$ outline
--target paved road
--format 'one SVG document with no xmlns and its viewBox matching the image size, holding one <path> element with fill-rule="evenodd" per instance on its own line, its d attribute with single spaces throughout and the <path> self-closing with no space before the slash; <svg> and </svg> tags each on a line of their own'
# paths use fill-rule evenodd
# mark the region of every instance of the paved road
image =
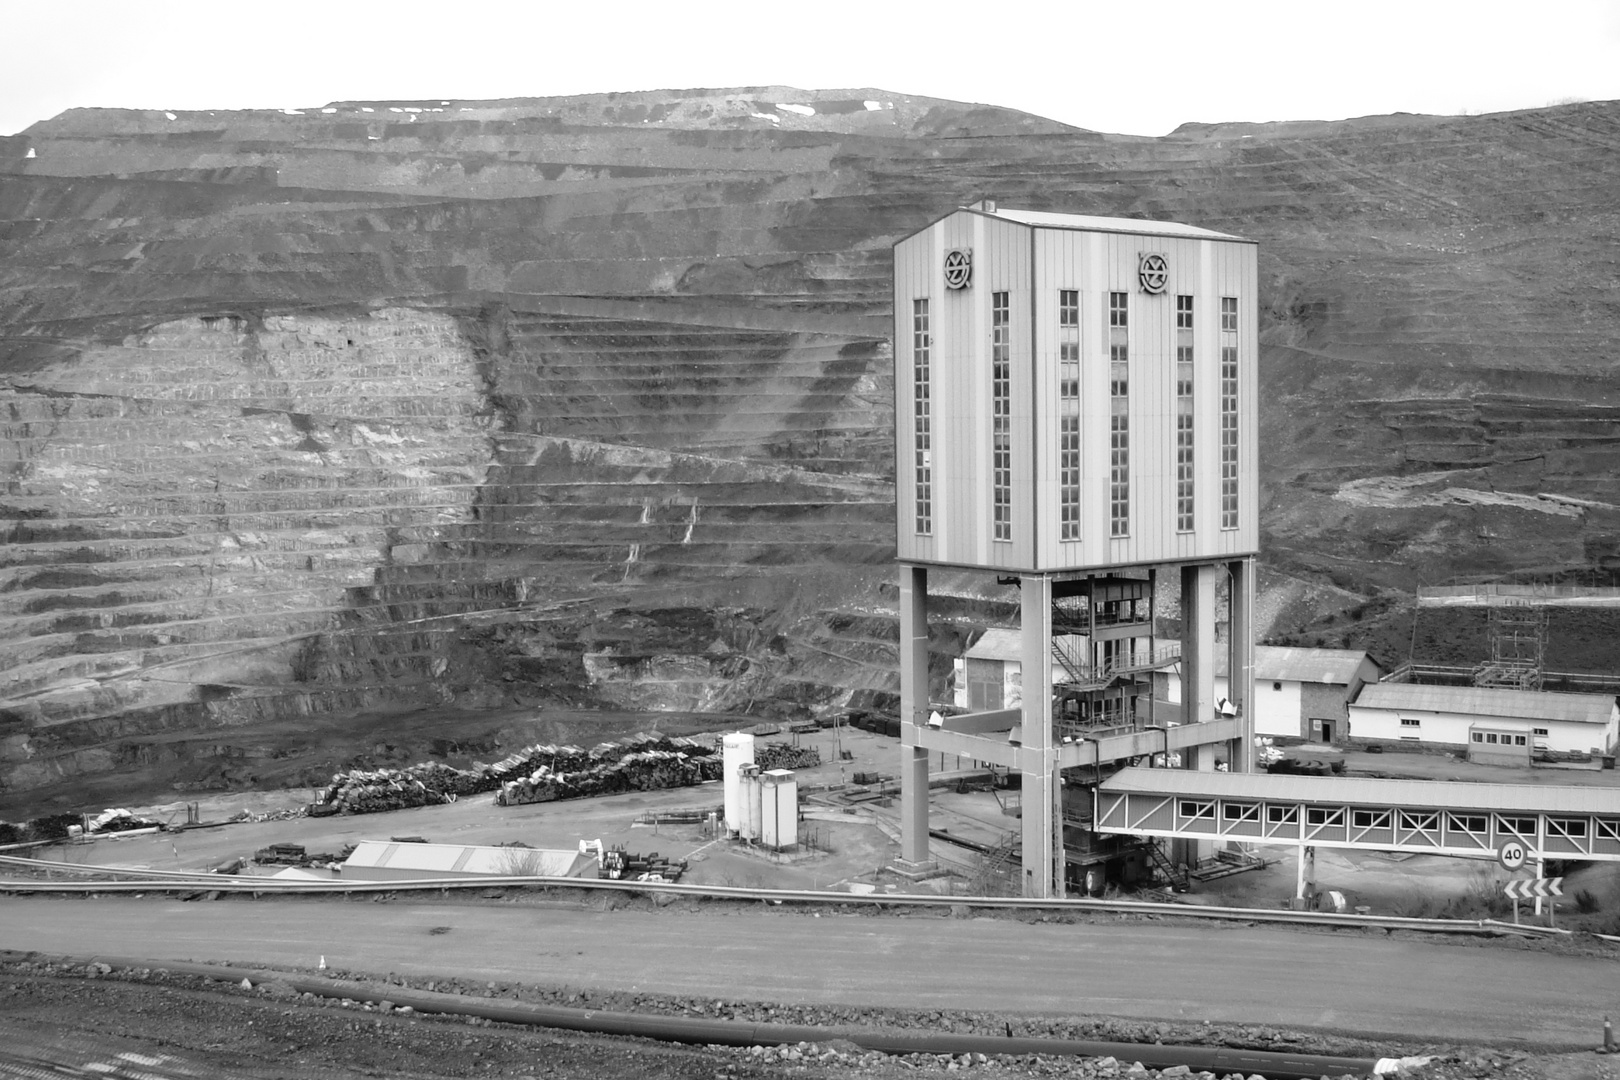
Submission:
<svg viewBox="0 0 1620 1080">
<path fill-rule="evenodd" d="M 1620 1013 L 1620 961 L 1386 938 L 1357 932 L 1309 933 L 1249 927 L 1175 927 L 1141 923 L 1047 926 L 986 918 L 814 916 L 785 909 L 753 912 L 611 912 L 517 905 L 459 906 L 451 903 L 269 900 L 215 903 L 113 898 L 75 902 L 0 897 L 0 948 L 60 953 L 314 966 L 323 955 L 332 967 L 354 971 L 461 977 L 767 1001 L 1108 1015 L 1266 1024 L 1396 1034 L 1438 1041 L 1487 1041 L 1585 1048 L 1599 1040 L 1603 1015 Z"/>
</svg>

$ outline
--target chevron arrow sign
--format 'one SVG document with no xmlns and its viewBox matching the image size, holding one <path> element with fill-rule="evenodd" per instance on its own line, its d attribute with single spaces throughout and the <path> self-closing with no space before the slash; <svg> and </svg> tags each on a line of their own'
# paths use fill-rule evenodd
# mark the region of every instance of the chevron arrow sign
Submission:
<svg viewBox="0 0 1620 1080">
<path fill-rule="evenodd" d="M 1562 896 L 1562 877 L 1513 880 L 1506 883 L 1503 890 L 1508 899 L 1529 899 Z"/>
</svg>

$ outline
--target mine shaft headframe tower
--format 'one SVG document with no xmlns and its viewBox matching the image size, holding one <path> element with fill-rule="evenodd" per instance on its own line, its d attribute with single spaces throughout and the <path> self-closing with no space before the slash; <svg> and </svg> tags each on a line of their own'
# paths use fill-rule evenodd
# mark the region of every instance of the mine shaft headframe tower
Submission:
<svg viewBox="0 0 1620 1080">
<path fill-rule="evenodd" d="M 1250 240 L 1177 223 L 1010 210 L 987 200 L 956 210 L 897 243 L 894 249 L 897 555 L 901 611 L 902 866 L 928 864 L 927 755 L 934 749 L 1005 766 L 1021 774 L 1023 891 L 1039 898 L 1063 893 L 1062 770 L 1176 748 L 1196 767 L 1211 768 L 1213 744 L 1230 743 L 1235 768 L 1247 770 L 1252 748 L 1254 561 L 1258 546 L 1256 245 Z M 929 723 L 928 578 L 930 571 L 990 571 L 1021 586 L 1022 702 L 1016 707 Z M 1146 718 L 1093 699 L 1106 728 L 1054 731 L 1054 694 L 1030 690 L 1059 683 L 1066 709 L 1140 662 L 1140 629 L 1117 632 L 1112 647 L 1093 631 L 1082 653 L 1064 647 L 1076 630 L 1061 601 L 1084 592 L 1087 608 L 1100 597 L 1137 598 L 1165 570 L 1179 571 L 1183 618 L 1180 661 L 1185 725 L 1147 731 Z M 1238 715 L 1218 716 L 1214 693 L 1216 588 L 1229 582 L 1230 695 Z"/>
</svg>

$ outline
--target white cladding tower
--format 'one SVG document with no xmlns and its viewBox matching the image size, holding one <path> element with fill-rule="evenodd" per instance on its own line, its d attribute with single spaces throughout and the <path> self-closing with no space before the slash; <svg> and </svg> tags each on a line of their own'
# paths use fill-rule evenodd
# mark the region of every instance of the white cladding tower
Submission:
<svg viewBox="0 0 1620 1080">
<path fill-rule="evenodd" d="M 1044 897 L 1063 890 L 1059 777 L 1087 759 L 1070 745 L 1082 741 L 1095 764 L 1126 743 L 1098 743 L 1099 734 L 1152 736 L 1208 768 L 1210 744 L 1231 743 L 1235 767 L 1246 767 L 1245 703 L 1252 699 L 1251 604 L 1258 537 L 1256 245 L 1246 239 L 1177 223 L 1010 210 L 987 201 L 959 209 L 897 243 L 894 251 L 897 473 L 897 559 L 900 564 L 904 862 L 927 862 L 927 752 L 931 748 L 1015 767 L 1023 778 L 1023 860 L 1026 893 Z M 931 567 L 994 572 L 1021 587 L 1023 696 L 1019 707 L 927 725 L 927 573 Z M 1217 588 L 1226 585 L 1237 721 L 1173 734 L 1154 728 L 1141 674 L 1177 651 L 1154 641 L 1153 601 L 1158 570 L 1179 570 L 1183 627 L 1179 652 L 1188 724 L 1219 720 L 1212 690 Z M 1056 694 L 1030 692 L 1056 682 Z"/>
</svg>

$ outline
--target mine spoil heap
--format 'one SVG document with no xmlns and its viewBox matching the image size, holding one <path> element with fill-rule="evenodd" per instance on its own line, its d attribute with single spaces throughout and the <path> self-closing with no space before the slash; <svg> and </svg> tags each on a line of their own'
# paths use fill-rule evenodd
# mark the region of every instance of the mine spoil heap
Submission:
<svg viewBox="0 0 1620 1080">
<path fill-rule="evenodd" d="M 185 732 L 436 704 L 475 707 L 554 701 L 635 709 L 794 711 L 893 704 L 891 243 L 982 193 L 1034 209 L 1183 220 L 1260 241 L 1265 568 L 1277 630 L 1388 590 L 1464 574 L 1620 568 L 1620 517 L 1608 485 L 1620 462 L 1617 265 L 1619 104 L 1593 103 L 1482 117 L 1383 116 L 1335 123 L 1189 125 L 1161 139 L 1101 135 L 1008 110 L 886 93 L 755 88 L 502 101 L 340 102 L 295 113 L 72 110 L 0 142 L 0 530 L 0 789 L 15 792 L 139 763 Z M 962 593 L 934 630 L 947 653 L 961 630 L 1010 614 L 1005 597 Z"/>
</svg>

